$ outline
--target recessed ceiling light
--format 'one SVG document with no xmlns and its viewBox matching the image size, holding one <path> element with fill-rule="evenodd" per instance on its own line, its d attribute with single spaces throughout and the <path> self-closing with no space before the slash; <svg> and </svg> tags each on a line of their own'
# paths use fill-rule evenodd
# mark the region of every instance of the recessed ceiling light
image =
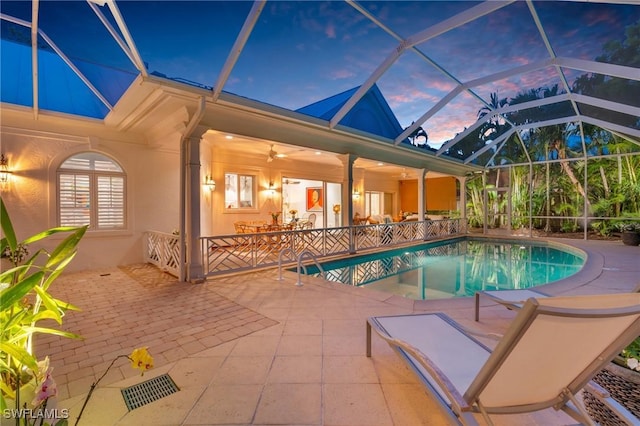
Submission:
<svg viewBox="0 0 640 426">
<path fill-rule="evenodd" d="M 230 135 L 226 135 L 225 138 L 228 139 L 233 139 L 233 136 Z"/>
<path fill-rule="evenodd" d="M 315 151 L 315 155 L 321 155 L 321 152 L 319 151 Z"/>
<path fill-rule="evenodd" d="M 381 162 L 379 162 L 378 161 L 377 166 L 382 166 L 385 164 Z"/>
</svg>

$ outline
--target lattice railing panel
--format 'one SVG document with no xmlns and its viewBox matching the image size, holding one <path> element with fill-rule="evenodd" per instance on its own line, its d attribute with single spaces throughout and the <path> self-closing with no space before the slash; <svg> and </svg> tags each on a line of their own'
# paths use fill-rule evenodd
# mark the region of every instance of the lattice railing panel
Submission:
<svg viewBox="0 0 640 426">
<path fill-rule="evenodd" d="M 176 235 L 153 231 L 149 231 L 145 233 L 146 238 L 145 249 L 143 256 L 145 262 L 151 263 L 157 266 L 161 269 L 175 276 L 179 275 L 179 261 L 180 257 L 179 242 L 179 237 Z"/>
<path fill-rule="evenodd" d="M 385 247 L 449 235 L 461 232 L 466 226 L 463 220 L 455 219 L 451 220 L 418 222 L 406 222 L 349 227 L 287 231 L 251 234 L 241 234 L 203 238 L 204 244 L 203 250 L 206 275 L 213 275 L 262 267 L 275 266 L 278 262 L 278 254 L 286 248 L 293 250 L 294 255 L 293 259 L 284 258 L 289 263 L 305 250 L 309 251 L 319 258 L 350 252 L 352 247 L 357 251 Z M 147 248 L 151 256 L 160 257 L 166 256 L 156 246 L 158 242 L 150 241 Z M 388 265 L 373 264 L 368 266 L 374 271 L 387 269 Z"/>
<path fill-rule="evenodd" d="M 313 230 L 305 230 L 301 231 L 296 235 L 297 239 L 301 240 L 303 249 L 308 251 L 312 253 L 315 257 L 320 257 L 325 255 L 324 244 L 324 233 L 322 229 L 315 229 Z M 297 251 L 298 254 L 302 251 Z"/>
<path fill-rule="evenodd" d="M 261 267 L 276 265 L 278 262 L 279 253 L 286 248 L 292 248 L 294 243 L 293 242 L 296 236 L 293 232 L 272 232 L 274 233 L 260 234 L 255 235 L 256 241 L 256 266 Z"/>
<path fill-rule="evenodd" d="M 328 256 L 349 252 L 349 247 L 350 231 L 348 227 L 346 228 L 331 228 L 325 229 L 324 235 L 325 253 Z"/>
<path fill-rule="evenodd" d="M 379 246 L 379 241 L 377 231 L 377 225 L 362 225 L 354 227 L 354 233 L 356 242 L 355 247 L 360 250 L 365 249 L 375 248 Z"/>
<path fill-rule="evenodd" d="M 238 235 L 215 237 L 209 237 L 206 241 L 206 265 L 209 270 L 226 271 L 250 269 L 254 267 L 254 237 L 248 234 L 238 234 Z"/>
</svg>

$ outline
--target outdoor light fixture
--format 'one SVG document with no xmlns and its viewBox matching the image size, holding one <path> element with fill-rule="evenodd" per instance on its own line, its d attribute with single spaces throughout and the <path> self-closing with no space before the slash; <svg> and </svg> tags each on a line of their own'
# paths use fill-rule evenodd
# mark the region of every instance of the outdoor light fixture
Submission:
<svg viewBox="0 0 640 426">
<path fill-rule="evenodd" d="M 203 185 L 209 189 L 212 193 L 215 190 L 216 184 L 212 177 L 208 175 L 205 178 L 204 184 Z"/>
<path fill-rule="evenodd" d="M 0 154 L 0 183 L 3 184 L 7 183 L 9 180 L 10 176 L 13 172 L 8 169 L 8 160 L 4 154 Z"/>
</svg>

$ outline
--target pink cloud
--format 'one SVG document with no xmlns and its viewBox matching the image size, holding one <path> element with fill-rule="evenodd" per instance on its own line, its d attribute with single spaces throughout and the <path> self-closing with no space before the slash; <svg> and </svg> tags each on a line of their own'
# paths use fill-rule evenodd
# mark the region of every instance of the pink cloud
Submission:
<svg viewBox="0 0 640 426">
<path fill-rule="evenodd" d="M 431 104 L 437 102 L 440 98 L 425 92 L 413 89 L 409 91 L 402 91 L 389 95 L 385 95 L 385 97 L 392 107 L 399 107 L 405 104 L 413 104 L 417 102 L 426 100 Z M 424 108 L 425 102 L 419 102 L 423 109 Z"/>
<path fill-rule="evenodd" d="M 333 71 L 330 73 L 330 77 L 332 80 L 345 79 L 352 77 L 353 77 L 357 74 L 349 70 L 345 69 L 340 69 L 342 70 L 337 70 Z"/>
<path fill-rule="evenodd" d="M 325 35 L 329 38 L 333 39 L 336 38 L 336 30 L 334 24 L 330 22 L 330 23 L 327 24 L 324 30 Z"/>
</svg>

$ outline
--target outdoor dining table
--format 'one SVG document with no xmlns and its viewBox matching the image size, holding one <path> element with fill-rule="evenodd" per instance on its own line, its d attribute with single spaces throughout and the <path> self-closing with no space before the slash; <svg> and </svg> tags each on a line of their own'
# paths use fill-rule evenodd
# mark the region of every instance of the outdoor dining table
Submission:
<svg viewBox="0 0 640 426">
<path fill-rule="evenodd" d="M 265 223 L 248 223 L 244 225 L 247 229 L 251 230 L 251 233 L 254 233 L 267 232 L 269 226 L 273 226 L 272 225 Z"/>
</svg>

